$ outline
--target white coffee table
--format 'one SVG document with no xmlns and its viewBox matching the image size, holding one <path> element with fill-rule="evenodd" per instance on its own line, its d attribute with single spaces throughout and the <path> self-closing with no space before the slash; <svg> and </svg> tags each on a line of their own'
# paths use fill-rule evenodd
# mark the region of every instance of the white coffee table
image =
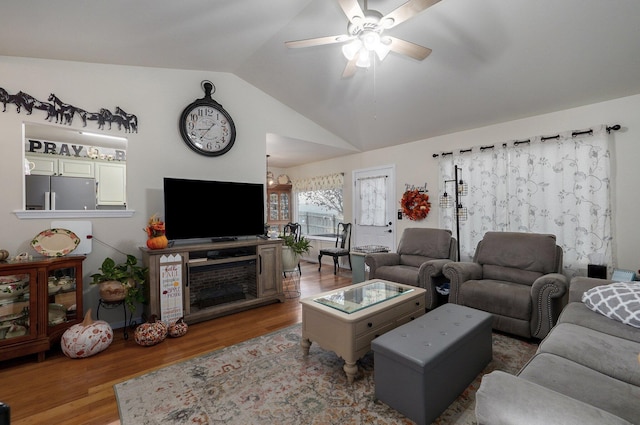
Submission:
<svg viewBox="0 0 640 425">
<path fill-rule="evenodd" d="M 357 373 L 357 360 L 370 351 L 372 340 L 386 332 L 425 314 L 425 289 L 378 279 L 374 279 L 340 289 L 321 293 L 301 300 L 302 308 L 302 336 L 301 345 L 304 354 L 308 356 L 311 343 L 315 342 L 325 349 L 333 351 L 345 361 L 344 369 L 349 383 L 352 383 Z"/>
</svg>

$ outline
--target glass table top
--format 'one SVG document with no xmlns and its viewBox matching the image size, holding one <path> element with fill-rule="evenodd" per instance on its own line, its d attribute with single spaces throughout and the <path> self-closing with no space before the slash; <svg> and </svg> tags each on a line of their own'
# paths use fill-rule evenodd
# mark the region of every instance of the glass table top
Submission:
<svg viewBox="0 0 640 425">
<path fill-rule="evenodd" d="M 413 292 L 413 289 L 402 287 L 394 283 L 381 281 L 373 281 L 362 286 L 347 288 L 335 291 L 329 294 L 313 299 L 316 302 L 343 312 L 349 314 L 356 312 L 407 293 Z"/>
</svg>

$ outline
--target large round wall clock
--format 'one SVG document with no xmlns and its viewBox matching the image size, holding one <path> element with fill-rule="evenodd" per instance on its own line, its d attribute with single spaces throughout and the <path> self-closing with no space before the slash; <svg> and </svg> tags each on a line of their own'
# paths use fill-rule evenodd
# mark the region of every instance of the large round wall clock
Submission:
<svg viewBox="0 0 640 425">
<path fill-rule="evenodd" d="M 236 135 L 235 125 L 229 113 L 217 102 L 210 96 L 215 89 L 211 81 L 202 81 L 202 87 L 205 92 L 205 97 L 196 100 L 187 106 L 182 113 L 179 122 L 179 128 L 181 136 L 188 147 L 200 154 L 207 156 L 216 156 L 223 155 L 231 149 L 235 141 Z"/>
</svg>

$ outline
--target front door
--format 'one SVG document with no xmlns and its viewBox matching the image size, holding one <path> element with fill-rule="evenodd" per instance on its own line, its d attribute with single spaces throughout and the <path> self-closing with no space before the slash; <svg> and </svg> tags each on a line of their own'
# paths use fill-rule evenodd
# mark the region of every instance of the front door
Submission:
<svg viewBox="0 0 640 425">
<path fill-rule="evenodd" d="M 380 245 L 388 247 L 390 251 L 395 251 L 395 230 L 396 218 L 395 213 L 396 209 L 395 196 L 395 165 L 384 166 L 353 171 L 354 202 L 353 215 L 354 226 L 352 238 L 352 246 Z"/>
</svg>

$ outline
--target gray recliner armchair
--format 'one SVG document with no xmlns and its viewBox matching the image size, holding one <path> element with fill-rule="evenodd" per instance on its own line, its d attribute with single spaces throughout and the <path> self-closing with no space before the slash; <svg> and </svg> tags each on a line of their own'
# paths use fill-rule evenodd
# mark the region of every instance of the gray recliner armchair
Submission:
<svg viewBox="0 0 640 425">
<path fill-rule="evenodd" d="M 369 279 L 376 278 L 419 287 L 426 289 L 426 309 L 434 309 L 437 305 L 437 297 L 436 286 L 446 281 L 442 273 L 443 266 L 447 263 L 456 260 L 456 240 L 451 235 L 451 231 L 443 229 L 421 228 L 408 228 L 403 231 L 396 253 L 373 253 L 365 255 L 365 262 L 370 268 Z"/>
<path fill-rule="evenodd" d="M 443 273 L 450 281 L 449 302 L 467 306 L 488 312 L 493 314 L 493 328 L 498 330 L 528 338 L 544 338 L 555 324 L 561 311 L 567 302 L 568 292 L 568 280 L 561 272 L 563 253 L 561 248 L 556 245 L 555 235 L 545 234 L 510 232 L 487 232 L 477 246 L 472 262 L 452 262 L 444 266 Z"/>
</svg>

